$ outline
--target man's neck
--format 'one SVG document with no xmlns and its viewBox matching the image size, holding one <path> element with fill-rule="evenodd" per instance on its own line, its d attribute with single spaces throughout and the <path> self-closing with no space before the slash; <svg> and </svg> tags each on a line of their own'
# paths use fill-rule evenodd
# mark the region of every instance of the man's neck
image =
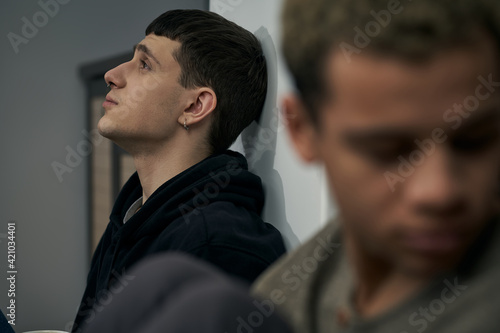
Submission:
<svg viewBox="0 0 500 333">
<path fill-rule="evenodd" d="M 148 151 L 147 153 L 133 154 L 134 162 L 143 190 L 143 203 L 163 184 L 177 175 L 206 158 L 208 154 L 201 151 L 195 152 L 185 149 L 182 151 L 170 148 L 165 146 L 157 149 Z"/>
</svg>

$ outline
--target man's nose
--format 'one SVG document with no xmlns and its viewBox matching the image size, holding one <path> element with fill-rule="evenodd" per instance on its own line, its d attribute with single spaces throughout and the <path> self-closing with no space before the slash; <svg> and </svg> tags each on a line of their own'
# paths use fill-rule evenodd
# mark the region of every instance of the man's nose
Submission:
<svg viewBox="0 0 500 333">
<path fill-rule="evenodd" d="M 427 214 L 438 215 L 448 215 L 456 212 L 463 202 L 464 189 L 463 187 L 464 181 L 463 176 L 460 170 L 460 164 L 453 157 L 452 152 L 448 151 L 444 145 L 438 148 L 431 154 L 426 156 L 422 164 L 415 167 L 415 171 L 407 180 L 405 184 L 405 198 L 412 208 Z"/>
<path fill-rule="evenodd" d="M 104 78 L 107 84 L 112 88 L 121 88 L 125 87 L 126 83 L 125 76 L 125 72 L 129 63 L 130 62 L 126 62 L 112 69 L 105 73 Z"/>
</svg>

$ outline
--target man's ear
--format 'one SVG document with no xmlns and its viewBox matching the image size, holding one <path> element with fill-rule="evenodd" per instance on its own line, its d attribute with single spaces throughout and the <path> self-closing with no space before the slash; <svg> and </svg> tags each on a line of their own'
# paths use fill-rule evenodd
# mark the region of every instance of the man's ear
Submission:
<svg viewBox="0 0 500 333">
<path fill-rule="evenodd" d="M 215 93 L 212 89 L 205 87 L 193 90 L 193 102 L 187 106 L 183 113 L 179 116 L 178 120 L 181 125 L 191 126 L 199 123 L 211 114 L 215 108 L 217 104 L 217 98 Z"/>
<path fill-rule="evenodd" d="M 314 162 L 319 160 L 316 129 L 302 101 L 296 95 L 290 94 L 285 97 L 283 101 L 283 114 L 285 121 L 287 130 L 295 150 L 304 161 L 308 163 Z"/>
</svg>

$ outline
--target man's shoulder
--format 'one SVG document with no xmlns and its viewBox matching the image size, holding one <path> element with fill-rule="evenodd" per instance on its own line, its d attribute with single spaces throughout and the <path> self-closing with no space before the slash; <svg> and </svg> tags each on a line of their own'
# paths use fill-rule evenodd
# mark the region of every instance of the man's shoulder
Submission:
<svg viewBox="0 0 500 333">
<path fill-rule="evenodd" d="M 259 215 L 242 207 L 229 202 L 219 201 L 196 209 L 175 219 L 168 227 L 163 230 L 159 237 L 159 241 L 173 245 L 184 243 L 188 245 L 216 247 L 226 247 L 247 252 L 251 255 L 258 256 L 261 251 L 265 261 L 269 260 L 270 248 L 274 249 L 271 254 L 273 261 L 284 252 L 284 245 L 280 232 L 272 225 L 263 221 Z"/>
<path fill-rule="evenodd" d="M 325 279 L 325 275 L 333 274 L 342 257 L 340 230 L 337 221 L 331 221 L 306 242 L 290 253 L 279 260 L 260 276 L 252 288 L 252 293 L 259 298 L 269 300 L 278 306 L 284 316 L 293 322 L 306 325 L 309 316 L 310 306 L 309 301 L 313 298 L 318 282 Z"/>
<path fill-rule="evenodd" d="M 369 330 L 373 332 L 403 331 L 454 332 L 470 332 L 477 328 L 482 332 L 495 333 L 500 325 L 500 317 L 496 315 L 500 306 L 500 292 L 497 286 L 500 275 L 500 226 L 492 224 L 493 228 L 487 230 L 488 241 L 478 242 L 483 245 L 469 263 L 472 269 L 465 275 L 455 273 L 437 280 L 431 286 L 421 293 L 397 306 L 388 312 L 371 320 L 357 320 L 355 331 Z M 333 322 L 318 320 L 319 314 L 323 318 L 330 318 L 329 313 L 333 314 L 336 307 L 346 301 L 349 295 L 344 289 L 350 285 L 349 279 L 350 275 L 344 250 L 340 243 L 340 234 L 335 225 L 328 225 L 307 242 L 279 261 L 264 273 L 253 286 L 253 294 L 259 298 L 273 302 L 284 317 L 300 332 L 311 332 L 313 327 L 320 325 L 332 326 Z M 321 247 L 332 252 L 328 257 Z M 471 307 L 471 303 L 481 305 Z"/>
<path fill-rule="evenodd" d="M 216 202 L 199 209 L 196 213 L 192 212 L 190 216 L 179 217 L 160 233 L 154 241 L 150 252 L 168 251 L 185 252 L 214 264 L 228 273 L 239 277 L 249 282 L 253 282 L 260 273 L 284 254 L 285 249 L 281 235 L 277 229 L 262 221 L 258 215 L 235 205 L 231 203 Z"/>
<path fill-rule="evenodd" d="M 200 210 L 199 218 L 193 221 L 194 225 L 199 224 L 206 232 L 208 244 L 215 247 L 226 247 L 230 249 L 242 251 L 269 264 L 273 262 L 285 252 L 285 248 L 281 234 L 274 226 L 269 223 L 264 222 L 260 216 L 254 212 L 229 202 L 220 201 L 212 203 Z"/>
<path fill-rule="evenodd" d="M 254 286 L 256 292 L 265 290 L 279 285 L 283 282 L 282 275 L 287 272 L 293 265 L 301 265 L 305 262 L 309 262 L 315 261 L 317 265 L 325 261 L 336 254 L 341 245 L 338 225 L 336 221 L 331 221 L 318 232 L 304 243 L 282 258 L 261 276 Z"/>
</svg>

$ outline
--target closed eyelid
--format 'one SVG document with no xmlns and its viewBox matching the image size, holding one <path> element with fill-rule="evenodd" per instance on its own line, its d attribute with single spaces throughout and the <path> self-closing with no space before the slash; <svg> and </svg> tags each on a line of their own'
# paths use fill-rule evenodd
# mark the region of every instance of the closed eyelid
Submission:
<svg viewBox="0 0 500 333">
<path fill-rule="evenodd" d="M 413 136 L 410 135 L 408 131 L 391 130 L 377 129 L 378 130 L 361 131 L 353 133 L 350 133 L 344 136 L 344 141 L 352 147 L 361 149 L 362 150 L 366 150 L 369 148 L 393 148 L 396 146 L 407 145 L 413 141 Z"/>
</svg>

